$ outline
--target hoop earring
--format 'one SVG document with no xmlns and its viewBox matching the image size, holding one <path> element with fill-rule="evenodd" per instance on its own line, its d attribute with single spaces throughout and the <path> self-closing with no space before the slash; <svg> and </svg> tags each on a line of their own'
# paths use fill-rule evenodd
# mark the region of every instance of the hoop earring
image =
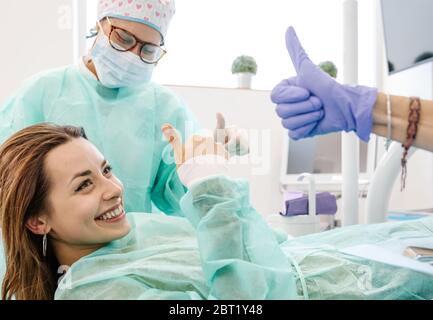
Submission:
<svg viewBox="0 0 433 320">
<path fill-rule="evenodd" d="M 44 234 L 43 239 L 42 248 L 43 246 L 42 250 L 43 248 L 43 256 L 46 257 L 47 247 L 47 234 Z"/>
</svg>

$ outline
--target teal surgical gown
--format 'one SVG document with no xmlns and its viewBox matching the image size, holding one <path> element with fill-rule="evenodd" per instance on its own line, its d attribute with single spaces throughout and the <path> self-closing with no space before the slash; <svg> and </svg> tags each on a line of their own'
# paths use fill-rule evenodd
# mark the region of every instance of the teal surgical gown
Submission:
<svg viewBox="0 0 433 320">
<path fill-rule="evenodd" d="M 163 212 L 173 215 L 180 215 L 179 200 L 185 194 L 185 189 L 177 177 L 176 168 L 166 141 L 163 137 L 160 128 L 163 123 L 170 123 L 177 128 L 184 138 L 197 129 L 196 121 L 191 113 L 173 93 L 159 85 L 152 83 L 131 88 L 110 89 L 102 86 L 90 73 L 82 63 L 45 72 L 37 75 L 26 81 L 23 87 L 0 108 L 0 143 L 4 142 L 10 135 L 27 126 L 43 122 L 51 122 L 62 125 L 72 125 L 84 127 L 87 136 L 112 165 L 115 173 L 124 185 L 125 208 L 129 211 L 144 212 L 153 212 L 151 201 Z"/>
<path fill-rule="evenodd" d="M 421 243 L 433 247 L 433 217 L 404 223 L 386 223 L 374 225 L 359 225 L 292 239 L 282 237 L 268 227 L 262 217 L 250 204 L 247 182 L 214 175 L 193 184 L 179 204 L 187 217 L 173 217 L 155 213 L 148 215 L 133 213 L 127 215 L 132 227 L 129 234 L 80 259 L 72 265 L 60 281 L 55 295 L 55 299 L 433 299 L 433 279 L 431 275 L 346 254 L 340 250 L 345 247 L 365 243 L 381 245 L 384 241 L 415 238 Z"/>
</svg>

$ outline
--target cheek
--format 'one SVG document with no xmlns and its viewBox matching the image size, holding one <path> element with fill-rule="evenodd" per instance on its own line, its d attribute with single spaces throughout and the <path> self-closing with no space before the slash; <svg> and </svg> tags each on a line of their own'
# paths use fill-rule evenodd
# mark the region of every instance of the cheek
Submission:
<svg viewBox="0 0 433 320">
<path fill-rule="evenodd" d="M 94 219 L 98 212 L 98 201 L 96 201 L 94 197 L 84 197 L 77 197 L 58 202 L 53 208 L 53 212 L 51 222 L 53 229 L 59 238 L 66 240 L 69 238 L 81 237 L 86 233 L 91 233 L 91 228 L 95 228 L 95 223 Z"/>
<path fill-rule="evenodd" d="M 83 224 L 87 224 L 94 221 L 94 219 L 98 212 L 99 206 L 99 199 L 91 196 L 81 197 L 77 200 L 79 201 L 74 201 L 71 205 L 70 209 L 71 217 L 78 222 L 80 222 Z"/>
</svg>

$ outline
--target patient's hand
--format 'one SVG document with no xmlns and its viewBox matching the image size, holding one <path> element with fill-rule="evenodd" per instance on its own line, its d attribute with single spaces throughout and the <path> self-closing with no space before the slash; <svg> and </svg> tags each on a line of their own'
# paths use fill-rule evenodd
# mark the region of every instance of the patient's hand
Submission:
<svg viewBox="0 0 433 320">
<path fill-rule="evenodd" d="M 200 156 L 207 155 L 218 155 L 228 159 L 228 154 L 223 144 L 216 142 L 213 137 L 205 137 L 197 135 L 193 135 L 187 140 L 185 144 L 182 143 L 182 138 L 180 134 L 172 125 L 168 124 L 164 124 L 161 129 L 165 137 L 169 142 L 172 146 L 174 151 L 174 155 L 177 167 L 180 167 L 183 163 L 189 159 Z"/>
</svg>

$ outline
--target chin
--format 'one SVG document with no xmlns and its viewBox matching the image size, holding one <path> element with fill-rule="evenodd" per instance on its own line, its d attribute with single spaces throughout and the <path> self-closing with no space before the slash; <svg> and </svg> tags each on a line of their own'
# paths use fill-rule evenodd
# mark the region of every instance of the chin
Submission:
<svg viewBox="0 0 433 320">
<path fill-rule="evenodd" d="M 112 230 L 119 235 L 113 240 L 116 240 L 121 238 L 125 236 L 130 232 L 131 228 L 131 226 L 127 220 L 126 220 L 124 225 L 120 228 L 117 230 Z"/>
<path fill-rule="evenodd" d="M 104 231 L 106 241 L 103 242 L 109 242 L 113 241 L 118 240 L 126 236 L 131 230 L 131 226 L 127 220 L 126 219 L 125 223 L 121 223 L 123 224 L 115 227 L 117 228 L 110 228 Z"/>
</svg>

